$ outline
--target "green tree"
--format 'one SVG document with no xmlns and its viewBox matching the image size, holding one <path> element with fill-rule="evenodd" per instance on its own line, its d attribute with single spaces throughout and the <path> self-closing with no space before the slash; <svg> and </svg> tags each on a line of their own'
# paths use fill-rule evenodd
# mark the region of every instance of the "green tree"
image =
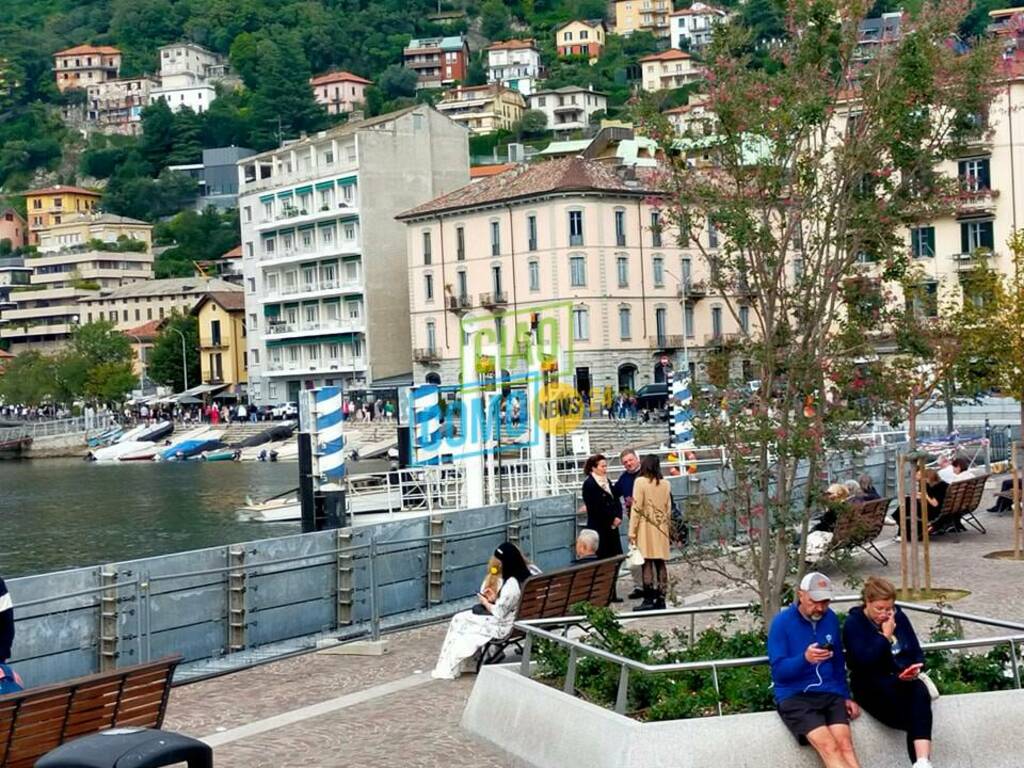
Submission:
<svg viewBox="0 0 1024 768">
<path fill-rule="evenodd" d="M 107 362 L 92 367 L 89 371 L 84 389 L 85 396 L 94 401 L 106 403 L 112 403 L 119 402 L 139 384 L 138 378 L 135 374 L 131 363 L 119 363 Z"/>
<path fill-rule="evenodd" d="M 191 107 L 186 106 L 179 109 L 173 116 L 173 149 L 166 160 L 166 165 L 180 165 L 198 163 L 202 160 L 202 148 L 201 137 L 203 126 L 201 118 Z"/>
<path fill-rule="evenodd" d="M 538 135 L 544 133 L 547 128 L 547 116 L 545 112 L 531 109 L 524 112 L 514 129 L 517 134 L 521 135 Z"/>
<path fill-rule="evenodd" d="M 401 97 L 413 97 L 416 93 L 417 77 L 414 71 L 398 65 L 391 65 L 381 73 L 376 84 L 386 99 L 393 99 Z"/>
<path fill-rule="evenodd" d="M 201 381 L 199 354 L 198 324 L 196 318 L 175 312 L 169 317 L 165 326 L 155 341 L 150 354 L 147 374 L 150 379 L 158 384 L 170 387 L 175 391 L 184 391 L 183 346 L 179 330 L 184 336 L 184 350 L 189 386 L 197 386 Z"/>
<path fill-rule="evenodd" d="M 508 9 L 502 0 L 485 0 L 480 9 L 481 33 L 491 41 L 506 39 L 509 35 L 509 26 L 512 19 Z"/>
<path fill-rule="evenodd" d="M 19 354 L 5 366 L 3 375 L 0 375 L 0 399 L 8 403 L 15 403 L 36 406 L 51 400 L 56 393 L 54 365 L 53 360 L 37 351 L 31 350 Z"/>
<path fill-rule="evenodd" d="M 70 347 L 73 352 L 81 356 L 90 367 L 108 363 L 130 363 L 133 358 L 131 343 L 125 335 L 116 329 L 115 325 L 109 321 L 98 321 L 78 326 L 72 334 Z"/>
<path fill-rule="evenodd" d="M 175 143 L 175 119 L 172 111 L 165 101 L 159 99 L 142 110 L 142 128 L 143 132 L 140 147 L 141 156 L 147 165 L 150 173 L 154 176 L 168 163 L 167 159 L 173 151 Z"/>
</svg>

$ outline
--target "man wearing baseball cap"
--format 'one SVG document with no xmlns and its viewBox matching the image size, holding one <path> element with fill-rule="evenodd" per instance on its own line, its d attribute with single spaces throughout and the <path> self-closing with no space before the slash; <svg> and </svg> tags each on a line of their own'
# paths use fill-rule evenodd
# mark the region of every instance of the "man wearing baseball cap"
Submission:
<svg viewBox="0 0 1024 768">
<path fill-rule="evenodd" d="M 799 585 L 796 602 L 779 613 L 771 623 L 768 636 L 768 651 L 777 709 L 783 721 L 801 744 L 809 744 L 815 749 L 826 768 L 860 768 L 851 739 L 850 720 L 859 716 L 859 707 L 852 699 L 847 685 L 845 662 L 841 644 L 838 618 L 829 606 L 834 594 L 831 580 L 822 573 L 812 572 L 804 576 Z"/>
</svg>

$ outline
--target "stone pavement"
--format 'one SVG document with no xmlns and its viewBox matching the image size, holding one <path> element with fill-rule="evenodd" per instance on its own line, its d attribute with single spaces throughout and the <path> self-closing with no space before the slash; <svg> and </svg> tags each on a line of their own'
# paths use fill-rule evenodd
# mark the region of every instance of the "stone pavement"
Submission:
<svg viewBox="0 0 1024 768">
<path fill-rule="evenodd" d="M 362 766 L 406 768 L 523 768 L 521 763 L 464 733 L 458 724 L 473 684 L 472 674 L 452 683 L 428 678 L 447 626 L 436 625 L 388 635 L 390 653 L 380 658 L 311 653 L 176 688 L 172 691 L 165 728 L 208 739 L 215 745 L 215 764 L 220 768 L 323 768 Z M 935 540 L 932 551 L 935 586 L 965 588 L 972 593 L 951 607 L 961 611 L 1024 622 L 1024 563 L 983 559 L 983 554 L 1012 547 L 1011 519 L 986 513 L 991 497 L 987 493 L 978 515 L 989 530 L 987 535 L 971 532 Z M 688 595 L 686 603 L 744 602 L 750 594 L 730 588 L 719 578 L 699 577 L 687 564 L 671 566 L 681 595 Z M 889 541 L 893 529 L 887 528 L 880 543 L 891 564 L 885 568 L 861 553 L 847 566 L 858 579 L 874 573 L 899 581 L 899 547 Z M 968 635 L 996 634 L 1001 630 L 965 626 Z M 926 632 L 926 617 L 911 617 L 922 635 Z M 628 592 L 629 584 L 622 582 L 619 594 Z M 659 629 L 672 623 L 659 621 Z"/>
</svg>

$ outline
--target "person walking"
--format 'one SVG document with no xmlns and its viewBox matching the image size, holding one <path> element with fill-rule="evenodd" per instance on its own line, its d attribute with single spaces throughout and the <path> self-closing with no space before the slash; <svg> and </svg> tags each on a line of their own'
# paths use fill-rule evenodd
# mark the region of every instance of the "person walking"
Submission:
<svg viewBox="0 0 1024 768">
<path fill-rule="evenodd" d="M 588 458 L 584 466 L 585 479 L 582 486 L 582 496 L 587 515 L 587 523 L 586 527 L 597 532 L 600 540 L 597 555 L 599 559 L 622 555 L 622 548 L 619 527 L 622 521 L 621 504 L 612 491 L 607 474 L 607 460 L 602 454 L 595 454 Z M 612 602 L 621 602 L 614 585 L 612 591 Z"/>
<path fill-rule="evenodd" d="M 632 508 L 629 521 L 629 542 L 639 549 L 644 558 L 642 569 L 643 602 L 634 609 L 640 611 L 666 608 L 665 597 L 667 589 L 667 561 L 669 557 L 669 532 L 671 513 L 671 494 L 668 482 L 663 479 L 658 456 L 648 454 L 640 462 L 639 476 L 634 483 Z"/>
<path fill-rule="evenodd" d="M 15 632 L 13 603 L 4 580 L 0 577 L 0 664 L 7 662 L 11 656 Z"/>
<path fill-rule="evenodd" d="M 850 672 L 850 685 L 854 699 L 870 715 L 889 727 L 906 732 L 907 753 L 914 768 L 931 768 L 932 713 L 930 692 L 920 676 L 924 661 L 923 652 L 909 619 L 895 604 L 896 587 L 886 579 L 872 576 L 867 579 L 862 590 L 862 605 L 851 608 L 843 627 L 842 635 Z"/>
</svg>

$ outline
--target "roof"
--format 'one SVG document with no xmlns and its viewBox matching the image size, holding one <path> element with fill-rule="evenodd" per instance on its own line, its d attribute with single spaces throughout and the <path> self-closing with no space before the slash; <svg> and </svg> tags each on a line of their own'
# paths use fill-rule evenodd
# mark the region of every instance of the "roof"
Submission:
<svg viewBox="0 0 1024 768">
<path fill-rule="evenodd" d="M 211 301 L 217 304 L 226 311 L 244 311 L 245 307 L 245 298 L 244 294 L 240 289 L 233 292 L 227 292 L 217 291 L 209 292 L 202 296 L 192 309 L 190 314 L 197 314 L 202 306 Z"/>
<path fill-rule="evenodd" d="M 573 24 L 581 24 L 593 28 L 604 27 L 604 21 L 601 19 L 591 19 L 589 20 L 573 20 L 556 27 L 556 32 L 561 30 Z"/>
<path fill-rule="evenodd" d="M 595 91 L 591 89 L 579 86 L 570 86 L 572 85 L 558 88 L 537 90 L 530 95 L 531 99 L 536 96 L 551 94 L 576 94 L 580 93 L 589 94 L 605 97 L 608 95 L 603 92 Z"/>
<path fill-rule="evenodd" d="M 8 213 L 12 214 L 20 220 L 20 221 L 25 222 L 25 218 L 14 208 L 10 206 L 0 206 L 0 216 L 4 216 Z"/>
<path fill-rule="evenodd" d="M 190 278 L 176 278 L 144 280 L 101 291 L 96 296 L 83 298 L 82 301 L 104 301 L 114 299 L 132 298 L 149 296 L 196 295 L 212 292 L 235 292 L 242 293 L 242 287 L 218 278 L 209 278 L 194 277 Z"/>
<path fill-rule="evenodd" d="M 516 49 L 528 48 L 532 49 L 536 47 L 536 41 L 532 38 L 527 39 L 513 39 L 505 41 L 500 41 L 487 46 L 485 50 Z"/>
<path fill-rule="evenodd" d="M 239 245 L 230 250 L 222 255 L 222 259 L 234 259 L 242 257 L 242 247 L 240 243 Z"/>
<path fill-rule="evenodd" d="M 728 15 L 726 11 L 722 9 L 701 3 L 695 3 L 693 7 L 677 10 L 669 15 L 673 17 L 695 15 L 717 15 L 724 16 Z"/>
<path fill-rule="evenodd" d="M 502 163 L 498 164 L 476 166 L 470 168 L 470 179 L 478 179 L 493 176 L 511 169 L 515 167 L 517 163 Z"/>
<path fill-rule="evenodd" d="M 162 326 L 166 323 L 167 318 L 158 318 L 124 332 L 124 335 L 137 337 L 142 341 L 152 341 L 158 336 Z"/>
<path fill-rule="evenodd" d="M 62 219 L 61 224 L 51 225 L 54 227 L 59 227 L 68 225 L 87 224 L 109 224 L 139 226 L 152 228 L 152 225 L 147 222 L 131 218 L 108 213 L 91 214 L 89 213 L 77 213 Z"/>
<path fill-rule="evenodd" d="M 12 359 L 16 356 L 0 348 L 0 359 Z"/>
<path fill-rule="evenodd" d="M 538 154 L 543 156 L 574 154 L 580 154 L 586 150 L 592 143 L 592 139 L 584 139 L 580 140 L 574 140 L 554 141 L 548 144 L 548 146 Z"/>
<path fill-rule="evenodd" d="M 655 54 L 651 54 L 639 59 L 640 62 L 651 61 L 667 61 L 691 59 L 691 55 L 683 51 L 676 49 L 671 49 Z"/>
<path fill-rule="evenodd" d="M 438 38 L 429 38 L 411 39 L 405 50 L 439 48 L 442 50 L 461 50 L 466 43 L 465 39 L 461 36 L 450 36 Z"/>
<path fill-rule="evenodd" d="M 101 197 L 101 192 L 98 191 L 75 186 L 56 185 L 56 186 L 27 191 L 23 193 L 26 197 L 31 196 L 37 196 L 57 194 L 75 194 Z"/>
<path fill-rule="evenodd" d="M 397 219 L 414 218 L 418 216 L 502 203 L 559 192 L 605 192 L 625 194 L 645 194 L 651 191 L 636 181 L 629 181 L 607 164 L 578 157 L 568 157 L 527 165 L 519 165 L 508 171 L 479 180 L 398 215 Z"/>
<path fill-rule="evenodd" d="M 372 84 L 372 81 L 363 78 L 346 71 L 339 71 L 337 72 L 330 72 L 315 76 L 310 79 L 310 83 L 315 86 L 336 82 L 351 82 L 363 84 Z"/>
<path fill-rule="evenodd" d="M 61 56 L 81 54 L 121 55 L 121 50 L 111 46 L 94 46 L 87 44 L 83 44 L 77 46 L 59 51 L 53 54 L 53 56 Z"/>
</svg>

